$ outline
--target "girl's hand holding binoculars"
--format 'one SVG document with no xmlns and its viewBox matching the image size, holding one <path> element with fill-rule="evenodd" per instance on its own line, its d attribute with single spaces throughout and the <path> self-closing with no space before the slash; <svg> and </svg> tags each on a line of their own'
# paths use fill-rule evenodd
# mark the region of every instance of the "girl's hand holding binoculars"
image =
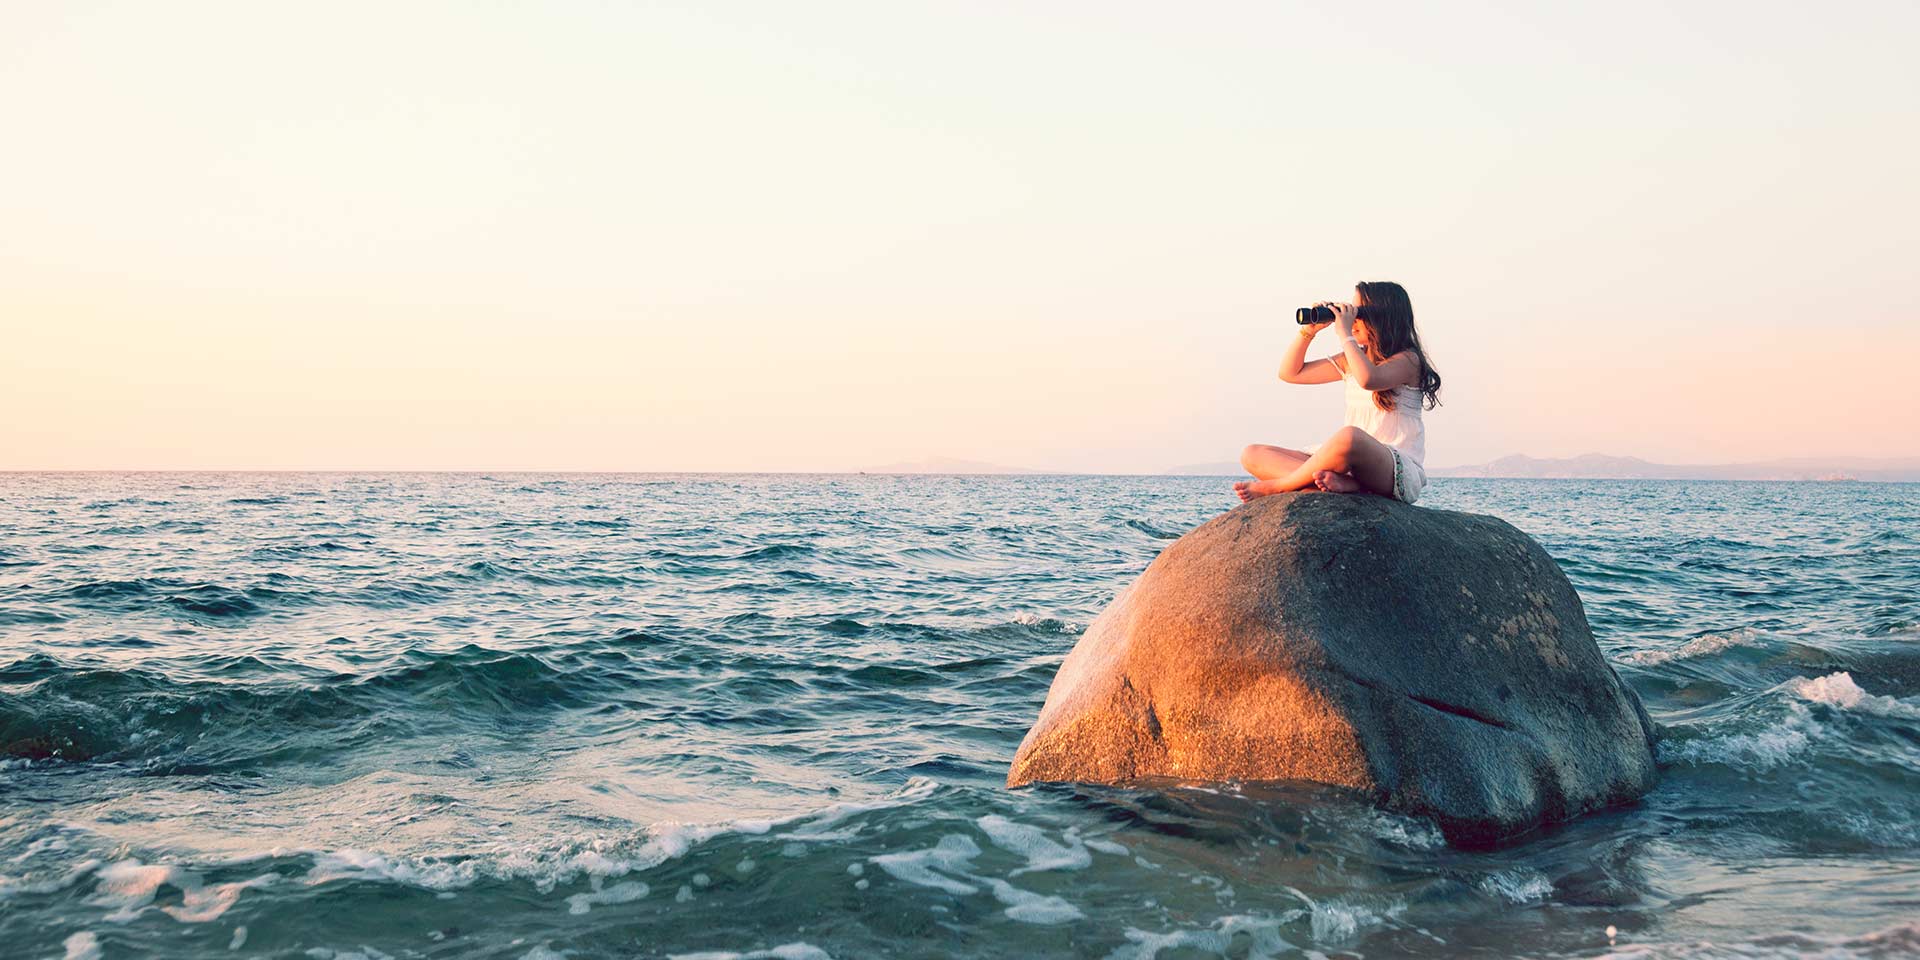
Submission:
<svg viewBox="0 0 1920 960">
<path fill-rule="evenodd" d="M 1334 323 L 1343 334 L 1351 332 L 1353 321 L 1357 318 L 1358 309 L 1356 305 L 1349 303 L 1325 303 L 1334 313 Z"/>
</svg>

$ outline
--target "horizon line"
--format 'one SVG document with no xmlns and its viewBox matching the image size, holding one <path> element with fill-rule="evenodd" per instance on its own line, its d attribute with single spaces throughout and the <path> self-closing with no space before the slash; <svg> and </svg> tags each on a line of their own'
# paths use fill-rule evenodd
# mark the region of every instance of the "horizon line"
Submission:
<svg viewBox="0 0 1920 960">
<path fill-rule="evenodd" d="M 948 459 L 998 468 L 988 471 L 838 469 L 748 470 L 690 468 L 665 469 L 504 467 L 500 468 L 332 467 L 0 467 L 0 474 L 246 474 L 354 474 L 377 473 L 402 474 L 540 474 L 801 476 L 805 475 L 1072 476 L 1211 476 L 1207 474 L 1138 470 L 1055 470 L 957 458 L 929 457 L 925 460 Z M 1888 457 L 1851 454 L 1813 455 L 1687 463 L 1659 461 L 1632 454 L 1614 454 L 1593 451 L 1567 456 L 1539 456 L 1515 452 L 1481 461 L 1426 467 L 1429 472 L 1491 466 L 1500 461 L 1518 458 L 1542 461 L 1570 461 L 1590 457 L 1636 460 L 1656 466 L 1688 468 L 1728 467 L 1803 461 L 1850 460 L 1883 463 L 1920 461 L 1920 454 Z M 1215 465 L 1203 462 L 1173 466 L 1177 470 Z"/>
<path fill-rule="evenodd" d="M 97 475 L 147 474 L 152 475 L 416 475 L 513 476 L 546 475 L 601 476 L 815 477 L 972 477 L 1010 479 L 1064 477 L 1128 477 L 1182 479 L 1221 479 L 1242 475 L 1228 474 L 1145 472 L 1086 472 L 1031 470 L 995 472 L 900 471 L 845 471 L 630 470 L 518 468 L 497 470 L 458 469 L 222 468 L 143 468 L 21 469 L 3 468 L 0 476 Z M 1765 483 L 1846 482 L 1910 484 L 1920 480 L 1879 480 L 1848 477 L 1829 480 L 1810 478 L 1605 477 L 1549 476 L 1435 476 L 1430 481 L 1481 480 L 1670 482 Z M 1459 467 L 1436 467 L 1432 470 L 1451 470 Z M 1697 466 L 1719 466 L 1732 464 L 1706 464 Z"/>
</svg>

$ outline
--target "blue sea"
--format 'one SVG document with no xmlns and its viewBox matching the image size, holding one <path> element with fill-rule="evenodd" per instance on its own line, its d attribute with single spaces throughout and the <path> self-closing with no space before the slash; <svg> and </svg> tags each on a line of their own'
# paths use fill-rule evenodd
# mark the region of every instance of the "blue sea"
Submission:
<svg viewBox="0 0 1920 960">
<path fill-rule="evenodd" d="M 0 474 L 0 954 L 9 957 L 559 958 L 1160 957 L 1896 957 L 1920 951 L 1920 484 L 1434 479 L 1420 506 L 1496 514 L 1538 539 L 1576 585 L 1600 644 L 1661 725 L 1662 783 L 1645 799 L 1490 850 L 1449 849 L 1431 826 L 1302 785 L 1003 789 L 1008 763 L 1080 632 L 1174 537 L 1235 504 L 1226 478 L 429 474 Z"/>
</svg>

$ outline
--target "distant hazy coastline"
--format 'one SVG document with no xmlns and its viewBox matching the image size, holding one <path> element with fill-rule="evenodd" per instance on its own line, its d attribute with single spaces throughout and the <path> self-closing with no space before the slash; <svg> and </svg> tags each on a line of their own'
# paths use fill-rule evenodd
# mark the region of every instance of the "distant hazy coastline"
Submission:
<svg viewBox="0 0 1920 960">
<path fill-rule="evenodd" d="M 1720 480 L 1920 482 L 1920 458 L 1875 458 L 1857 457 L 1791 458 L 1724 464 L 1664 464 L 1633 457 L 1593 453 L 1567 458 L 1538 458 L 1521 455 L 1507 456 L 1482 464 L 1429 468 L 1428 476 L 1539 479 L 1687 479 Z M 1169 469 L 1169 474 L 1238 476 L 1244 473 L 1236 463 L 1193 464 Z"/>
<path fill-rule="evenodd" d="M 1860 457 L 1792 458 L 1722 464 L 1664 464 L 1633 457 L 1586 454 L 1569 458 L 1535 458 L 1522 455 L 1508 456 L 1483 464 L 1431 469 L 1430 476 L 1470 477 L 1602 479 L 1689 479 L 1808 481 L 1856 480 L 1865 481 L 1920 481 L 1920 458 L 1870 458 Z"/>
<path fill-rule="evenodd" d="M 1515 454 L 1480 464 L 1428 468 L 1428 476 L 1533 479 L 1690 479 L 1703 480 L 1920 482 L 1920 457 L 1904 458 L 1834 457 L 1820 458 L 1791 458 L 1723 464 L 1665 464 L 1634 457 L 1592 453 L 1566 458 L 1539 458 Z M 878 474 L 1003 475 L 1032 475 L 1058 472 L 948 457 L 930 457 L 867 467 L 858 472 Z M 1163 471 L 1166 476 L 1245 476 L 1238 463 L 1218 462 L 1174 466 Z"/>
</svg>

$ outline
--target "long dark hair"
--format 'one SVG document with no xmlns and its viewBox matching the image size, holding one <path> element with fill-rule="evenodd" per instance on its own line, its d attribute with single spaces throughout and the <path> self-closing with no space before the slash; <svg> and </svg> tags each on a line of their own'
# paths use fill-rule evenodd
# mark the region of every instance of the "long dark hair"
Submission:
<svg viewBox="0 0 1920 960">
<path fill-rule="evenodd" d="M 1373 362 L 1380 363 L 1404 350 L 1413 349 L 1419 364 L 1420 374 L 1414 385 L 1421 391 L 1427 410 L 1437 407 L 1441 378 L 1429 363 L 1416 331 L 1410 297 L 1402 286 L 1394 282 L 1374 281 L 1356 283 L 1357 305 L 1367 307 L 1366 323 L 1371 333 L 1369 355 Z M 1392 410 L 1397 405 L 1393 390 L 1374 391 L 1375 404 L 1382 410 Z"/>
</svg>

